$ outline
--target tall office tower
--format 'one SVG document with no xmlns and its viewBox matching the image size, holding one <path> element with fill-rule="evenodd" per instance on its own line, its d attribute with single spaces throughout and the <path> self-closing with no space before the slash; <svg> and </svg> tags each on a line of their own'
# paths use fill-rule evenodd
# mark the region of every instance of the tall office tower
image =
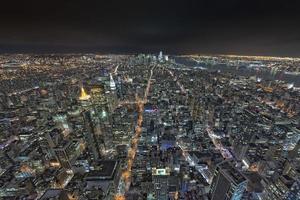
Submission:
<svg viewBox="0 0 300 200">
<path fill-rule="evenodd" d="M 158 168 L 153 168 L 152 171 L 152 178 L 154 187 L 154 191 L 156 199 L 159 200 L 168 200 L 168 185 L 170 174 L 170 169 L 168 168 L 164 168 L 156 169 Z"/>
<path fill-rule="evenodd" d="M 107 91 L 106 94 L 106 103 L 108 108 L 108 112 L 111 113 L 117 108 L 118 104 L 118 100 L 117 93 L 113 91 Z"/>
<path fill-rule="evenodd" d="M 84 101 L 85 101 L 89 99 L 90 99 L 91 96 L 87 94 L 84 88 L 82 86 L 81 88 L 81 93 L 79 99 L 79 100 Z"/>
<path fill-rule="evenodd" d="M 217 165 L 212 182 L 209 194 L 211 199 L 212 200 L 239 200 L 241 199 L 247 185 L 247 181 L 243 174 L 236 169 L 233 165 L 230 160 L 229 161 L 225 161 Z"/>
<path fill-rule="evenodd" d="M 81 114 L 83 114 L 84 122 L 86 130 L 85 136 L 87 145 L 87 147 L 91 149 L 92 155 L 93 160 L 96 161 L 99 159 L 100 155 L 100 150 L 101 148 L 99 144 L 99 139 L 98 135 L 96 131 L 97 130 L 92 118 L 92 114 L 90 110 L 86 111 L 85 111 Z"/>
<path fill-rule="evenodd" d="M 100 127 L 101 127 L 101 131 L 103 139 L 103 143 L 105 150 L 108 150 L 113 148 L 113 139 L 112 128 L 113 126 L 111 113 L 109 113 L 105 110 L 103 110 L 101 115 L 104 116 L 101 120 Z"/>
<path fill-rule="evenodd" d="M 101 156 L 107 150 L 111 148 L 112 141 L 111 124 L 111 114 L 114 109 L 115 109 L 117 102 L 117 100 L 116 93 L 112 91 L 107 91 L 107 95 L 104 95 L 104 89 L 102 85 L 98 85 L 94 84 L 91 90 L 91 104 L 88 109 L 90 110 L 91 118 L 93 123 L 94 131 L 94 136 L 97 140 L 98 144 L 98 148 L 100 148 Z"/>
<path fill-rule="evenodd" d="M 56 156 L 54 151 L 53 149 L 57 146 L 58 146 L 60 141 L 63 141 L 63 136 L 60 132 L 60 130 L 56 128 L 52 128 L 52 129 L 46 131 L 45 134 L 45 138 L 44 142 L 41 142 L 41 144 L 44 148 L 43 149 L 45 153 L 48 157 Z"/>
<path fill-rule="evenodd" d="M 55 148 L 53 149 L 56 155 L 57 159 L 59 162 L 61 166 L 62 167 L 66 169 L 71 169 L 72 167 L 66 152 L 64 147 L 57 147 L 59 148 Z"/>
<path fill-rule="evenodd" d="M 97 107 L 92 113 L 92 118 L 94 126 L 94 135 L 97 140 L 98 146 L 98 148 L 100 148 L 101 155 L 104 155 L 106 151 L 112 148 L 112 134 L 111 117 L 110 113 L 107 112 L 108 108 L 106 108 L 106 104 L 105 106 Z"/>
<path fill-rule="evenodd" d="M 118 82 L 117 94 L 118 98 L 121 98 L 122 100 L 124 93 L 123 89 L 124 87 L 123 81 L 120 76 L 118 76 L 118 79 L 117 84 Z"/>
<path fill-rule="evenodd" d="M 72 165 L 75 161 L 80 155 L 83 149 L 82 148 L 82 141 L 76 140 L 72 140 L 68 142 L 63 141 L 63 143 L 52 149 L 54 151 L 58 161 L 60 162 L 61 167 L 65 168 L 66 169 L 72 169 Z"/>
<path fill-rule="evenodd" d="M 281 176 L 279 177 L 272 177 L 272 179 L 269 179 L 263 178 L 261 182 L 264 189 L 262 193 L 260 193 L 260 199 L 265 200 L 284 199 L 291 200 L 298 199 L 300 198 L 291 198 L 299 193 L 299 184 L 298 186 L 296 181 L 295 183 L 294 180 L 287 176 Z"/>
<path fill-rule="evenodd" d="M 114 80 L 112 74 L 110 74 L 110 87 L 111 91 L 115 91 L 116 89 L 116 85 Z"/>
<path fill-rule="evenodd" d="M 163 58 L 163 52 L 161 50 L 158 57 L 158 59 L 160 62 L 163 61 L 164 56 Z"/>
</svg>

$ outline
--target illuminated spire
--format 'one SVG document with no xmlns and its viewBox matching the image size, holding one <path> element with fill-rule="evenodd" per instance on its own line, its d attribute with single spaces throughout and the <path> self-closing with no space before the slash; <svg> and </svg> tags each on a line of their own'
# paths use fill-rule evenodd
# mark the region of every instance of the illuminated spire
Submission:
<svg viewBox="0 0 300 200">
<path fill-rule="evenodd" d="M 81 87 L 81 94 L 79 98 L 79 100 L 87 100 L 90 98 L 90 94 L 89 96 L 85 91 L 83 87 Z"/>
<path fill-rule="evenodd" d="M 112 76 L 112 74 L 110 74 L 110 86 L 111 90 L 116 90 L 116 85 Z"/>
</svg>

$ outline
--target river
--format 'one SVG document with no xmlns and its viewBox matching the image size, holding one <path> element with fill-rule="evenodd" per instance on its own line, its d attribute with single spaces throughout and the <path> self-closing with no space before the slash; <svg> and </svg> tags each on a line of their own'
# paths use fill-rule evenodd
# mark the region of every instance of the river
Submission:
<svg viewBox="0 0 300 200">
<path fill-rule="evenodd" d="M 202 63 L 197 63 L 197 62 L 185 57 L 172 57 L 174 58 L 176 63 L 186 65 L 184 66 L 191 67 L 201 67 L 205 68 L 209 71 L 215 71 L 220 70 L 220 72 L 230 73 L 235 75 L 242 76 L 256 76 L 265 80 L 273 80 L 271 81 L 278 80 L 283 81 L 287 83 L 293 83 L 295 87 L 300 87 L 300 75 L 287 74 L 283 73 L 285 72 L 279 71 L 275 73 L 272 73 L 270 69 L 263 68 L 265 69 L 261 70 L 258 70 L 245 67 L 240 67 L 238 68 L 233 66 L 229 66 L 224 64 L 208 65 L 206 65 Z"/>
</svg>

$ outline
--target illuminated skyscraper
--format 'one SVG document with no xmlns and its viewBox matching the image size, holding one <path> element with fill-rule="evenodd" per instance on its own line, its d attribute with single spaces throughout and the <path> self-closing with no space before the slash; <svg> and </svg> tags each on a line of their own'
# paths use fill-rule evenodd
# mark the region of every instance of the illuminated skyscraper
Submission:
<svg viewBox="0 0 300 200">
<path fill-rule="evenodd" d="M 90 99 L 90 95 L 89 95 L 86 93 L 84 88 L 82 86 L 81 89 L 81 93 L 79 99 L 80 100 L 82 101 Z"/>
<path fill-rule="evenodd" d="M 157 200 L 168 200 L 168 183 L 170 175 L 170 169 L 168 168 L 160 168 L 162 169 L 153 168 L 152 171 L 152 175 L 154 188 L 155 196 Z"/>
<path fill-rule="evenodd" d="M 112 76 L 112 74 L 110 74 L 110 89 L 113 91 L 117 90 L 116 89 L 116 85 L 114 80 Z"/>
<path fill-rule="evenodd" d="M 161 63 L 162 62 L 164 57 L 163 56 L 163 52 L 161 50 L 158 57 L 158 59 Z"/>
</svg>

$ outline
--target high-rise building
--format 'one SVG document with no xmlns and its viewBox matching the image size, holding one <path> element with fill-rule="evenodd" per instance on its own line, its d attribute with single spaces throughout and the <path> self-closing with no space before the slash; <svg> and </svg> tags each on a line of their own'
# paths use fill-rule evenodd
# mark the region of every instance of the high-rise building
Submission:
<svg viewBox="0 0 300 200">
<path fill-rule="evenodd" d="M 88 185 L 92 185 L 96 182 L 100 183 L 99 186 L 103 191 L 105 195 L 104 196 L 108 195 L 109 191 L 110 193 L 114 193 L 116 192 L 118 188 L 118 184 L 120 180 L 121 174 L 121 170 L 119 162 L 118 162 L 114 160 L 100 160 L 102 161 L 97 161 L 96 163 L 88 173 L 87 173 L 84 178 L 86 182 L 87 180 Z M 107 199 L 112 199 L 110 198 L 104 198 Z"/>
<path fill-rule="evenodd" d="M 79 99 L 79 100 L 84 101 L 90 99 L 90 95 L 88 95 L 83 87 L 81 87 L 81 93 Z"/>
<path fill-rule="evenodd" d="M 107 94 L 107 104 L 108 110 L 110 113 L 114 111 L 116 108 L 118 104 L 117 95 L 116 93 L 112 91 L 113 92 L 109 92 L 109 91 L 105 94 Z"/>
<path fill-rule="evenodd" d="M 112 74 L 110 74 L 110 89 L 113 91 L 117 90 L 116 89 L 116 85 L 114 80 L 112 76 Z"/>
<path fill-rule="evenodd" d="M 266 200 L 281 199 L 287 199 L 289 200 L 293 199 L 293 200 L 298 198 L 291 198 L 299 193 L 299 186 L 297 191 L 297 182 L 293 182 L 295 181 L 293 180 L 289 180 L 288 176 L 281 176 L 277 178 L 272 179 L 274 180 L 268 179 L 262 179 L 261 183 L 262 183 L 264 189 L 262 193 L 260 195 L 260 199 Z"/>
<path fill-rule="evenodd" d="M 71 169 L 72 167 L 69 159 L 65 150 L 65 148 L 54 148 L 54 151 L 58 161 L 60 162 L 61 167 L 68 169 Z"/>
<path fill-rule="evenodd" d="M 218 164 L 216 169 L 214 175 L 209 194 L 211 199 L 212 200 L 239 200 L 241 199 L 247 185 L 247 180 L 242 173 L 235 168 L 231 162 L 232 161 L 225 161 L 219 164 Z"/>
<path fill-rule="evenodd" d="M 154 187 L 154 191 L 156 199 L 159 200 L 168 200 L 168 183 L 170 175 L 170 169 L 168 168 L 164 168 L 156 169 L 158 168 L 153 168 L 152 171 L 152 178 Z"/>
<path fill-rule="evenodd" d="M 101 150 L 100 144 L 99 137 L 97 137 L 96 130 L 97 130 L 92 118 L 92 114 L 90 110 L 83 112 L 84 123 L 85 125 L 86 131 L 85 135 L 87 146 L 91 150 L 94 161 L 96 161 L 99 159 L 100 155 L 100 148 Z"/>
<path fill-rule="evenodd" d="M 57 159 L 60 163 L 61 167 L 65 168 L 66 169 L 72 169 L 72 163 L 74 163 L 76 159 L 80 156 L 82 150 L 81 145 L 82 147 L 82 142 L 78 140 L 71 140 L 73 141 L 65 142 L 59 146 L 53 148 L 53 150 L 55 154 Z"/>
<path fill-rule="evenodd" d="M 163 52 L 161 50 L 158 57 L 158 59 L 161 63 L 162 62 L 164 57 L 163 56 Z"/>
</svg>

